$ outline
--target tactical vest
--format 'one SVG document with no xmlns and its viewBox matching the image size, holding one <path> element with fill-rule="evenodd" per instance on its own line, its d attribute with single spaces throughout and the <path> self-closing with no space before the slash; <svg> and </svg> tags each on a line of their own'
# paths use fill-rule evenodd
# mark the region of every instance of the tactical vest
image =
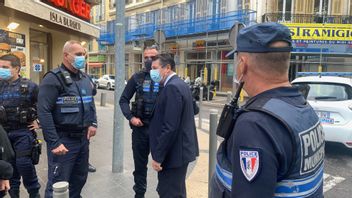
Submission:
<svg viewBox="0 0 352 198">
<path fill-rule="evenodd" d="M 285 101 L 275 98 L 267 98 L 259 99 L 239 110 L 238 115 L 244 112 L 253 111 L 257 111 L 265 113 L 275 118 L 285 126 L 291 137 L 293 152 L 291 164 L 289 170 L 282 178 L 278 178 L 277 184 L 275 190 L 274 197 L 287 197 L 291 198 L 296 197 L 322 197 L 323 178 L 324 140 L 324 134 L 319 119 L 312 108 L 308 104 L 297 107 L 287 103 Z M 217 163 L 215 173 L 216 179 L 223 188 L 231 192 L 232 180 L 232 168 L 228 155 L 227 157 L 226 144 L 227 140 L 225 140 L 220 146 L 217 155 Z"/>
<path fill-rule="evenodd" d="M 35 108 L 36 104 L 35 101 L 32 101 L 33 94 L 30 89 L 30 85 L 31 81 L 25 78 L 20 77 L 17 82 L 11 83 L 4 81 L 0 81 L 0 105 L 3 112 L 2 114 L 6 118 L 1 118 L 3 126 L 7 130 L 14 130 L 22 128 L 27 128 L 28 123 L 36 119 L 36 112 Z"/>
<path fill-rule="evenodd" d="M 132 105 L 132 114 L 137 117 L 141 118 L 143 123 L 147 125 L 148 125 L 154 109 L 156 101 L 156 99 L 160 91 L 160 88 L 159 83 L 153 82 L 150 77 L 149 73 L 145 71 L 141 71 L 134 76 L 136 84 L 137 82 L 136 89 L 136 94 L 135 101 Z"/>
<path fill-rule="evenodd" d="M 93 121 L 94 115 L 93 104 L 93 88 L 91 82 L 89 78 L 86 74 L 80 72 L 78 75 L 80 75 L 79 80 L 77 81 L 71 79 L 69 82 L 65 79 L 70 78 L 69 75 L 63 75 L 68 72 L 62 66 L 51 71 L 57 78 L 60 83 L 62 88 L 59 92 L 59 95 L 56 101 L 56 105 L 53 113 L 53 117 L 55 125 L 58 130 L 63 132 L 68 131 L 72 132 L 79 131 L 91 125 Z"/>
</svg>

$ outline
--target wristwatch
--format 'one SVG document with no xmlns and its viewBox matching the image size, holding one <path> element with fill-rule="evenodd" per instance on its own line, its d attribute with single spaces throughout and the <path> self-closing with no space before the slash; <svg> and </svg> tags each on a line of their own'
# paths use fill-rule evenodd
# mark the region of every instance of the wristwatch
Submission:
<svg viewBox="0 0 352 198">
<path fill-rule="evenodd" d="M 98 127 L 97 123 L 92 123 L 91 126 L 94 126 L 92 127 L 98 128 Z"/>
</svg>

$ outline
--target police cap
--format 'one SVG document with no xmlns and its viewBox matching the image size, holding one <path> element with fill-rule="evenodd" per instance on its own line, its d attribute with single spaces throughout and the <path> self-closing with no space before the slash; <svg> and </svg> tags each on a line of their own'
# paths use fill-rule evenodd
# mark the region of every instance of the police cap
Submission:
<svg viewBox="0 0 352 198">
<path fill-rule="evenodd" d="M 228 54 L 229 55 L 235 52 L 263 53 L 272 52 L 290 52 L 292 49 L 292 41 L 290 31 L 287 27 L 278 23 L 271 22 L 267 23 L 263 23 L 257 24 L 241 29 L 238 34 L 237 39 L 237 48 Z M 288 43 L 288 47 L 270 47 L 271 44 L 277 41 L 284 41 Z"/>
</svg>

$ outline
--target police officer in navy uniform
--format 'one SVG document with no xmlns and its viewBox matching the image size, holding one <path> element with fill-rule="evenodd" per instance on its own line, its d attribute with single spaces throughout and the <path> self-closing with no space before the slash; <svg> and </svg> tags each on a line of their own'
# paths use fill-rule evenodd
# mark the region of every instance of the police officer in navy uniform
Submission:
<svg viewBox="0 0 352 198">
<path fill-rule="evenodd" d="M 7 132 L 16 155 L 16 159 L 12 163 L 14 170 L 13 176 L 10 181 L 10 186 L 11 188 L 9 192 L 12 198 L 19 197 L 19 191 L 21 182 L 21 178 L 30 198 L 36 197 L 34 198 L 40 197 L 39 194 L 40 185 L 38 181 L 36 170 L 34 165 L 38 163 L 36 158 L 36 162 L 34 162 L 32 156 L 33 147 L 38 144 L 34 130 L 36 123 L 36 107 L 38 92 L 38 86 L 30 80 L 23 78 L 19 75 L 20 69 L 20 59 L 14 55 L 10 54 L 7 54 L 0 57 L 0 115 L 1 124 Z"/>
<path fill-rule="evenodd" d="M 314 111 L 301 94 L 298 89 L 291 86 L 288 79 L 288 73 L 292 43 L 290 31 L 286 26 L 276 23 L 261 23 L 240 30 L 237 39 L 237 77 L 250 98 L 234 115 L 235 122 L 233 130 L 220 146 L 217 153 L 217 163 L 215 173 L 212 179 L 211 198 L 224 197 L 243 197 L 247 198 L 262 197 L 323 197 L 324 136 L 320 122 Z"/>
<path fill-rule="evenodd" d="M 38 115 L 43 131 L 44 138 L 47 143 L 48 165 L 48 180 L 45 193 L 45 197 L 52 197 L 52 185 L 57 182 L 61 181 L 65 181 L 69 182 L 69 188 L 70 198 L 79 198 L 83 187 L 86 181 L 88 173 L 89 143 L 89 139 L 96 134 L 97 126 L 96 112 L 93 95 L 94 86 L 88 75 L 81 71 L 85 66 L 85 50 L 78 41 L 67 41 L 63 48 L 63 63 L 57 68 L 47 73 L 44 78 L 40 86 L 38 105 Z"/>
<path fill-rule="evenodd" d="M 138 198 L 144 197 L 147 186 L 147 172 L 148 156 L 150 152 L 148 129 L 153 109 L 155 105 L 156 99 L 160 91 L 159 83 L 156 83 L 151 80 L 149 73 L 151 69 L 152 62 L 158 53 L 157 47 L 154 45 L 147 47 L 144 51 L 144 62 L 145 66 L 142 71 L 136 73 L 129 79 L 120 99 L 119 103 L 122 111 L 127 120 L 129 120 L 132 131 L 132 146 L 135 169 L 133 173 L 135 184 L 133 188 L 135 192 L 135 197 Z M 135 100 L 132 104 L 132 110 L 130 110 L 130 100 L 136 92 Z"/>
</svg>

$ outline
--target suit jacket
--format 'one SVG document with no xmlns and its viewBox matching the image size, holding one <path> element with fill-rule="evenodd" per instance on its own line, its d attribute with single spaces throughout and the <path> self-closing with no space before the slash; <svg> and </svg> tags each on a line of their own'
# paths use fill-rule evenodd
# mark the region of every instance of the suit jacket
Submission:
<svg viewBox="0 0 352 198">
<path fill-rule="evenodd" d="M 180 167 L 190 162 L 195 160 L 199 153 L 198 143 L 194 118 L 193 101 L 192 95 L 188 85 L 177 76 L 175 74 L 167 83 L 158 97 L 157 100 L 154 112 L 149 129 L 151 154 L 154 160 L 160 163 L 164 169 Z"/>
</svg>

